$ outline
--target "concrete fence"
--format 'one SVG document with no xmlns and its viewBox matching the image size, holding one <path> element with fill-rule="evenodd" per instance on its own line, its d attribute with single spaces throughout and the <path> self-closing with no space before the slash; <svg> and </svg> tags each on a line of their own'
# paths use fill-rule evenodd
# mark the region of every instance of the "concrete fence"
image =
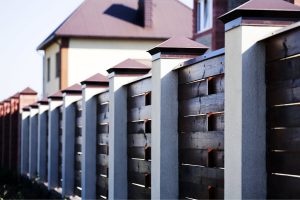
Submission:
<svg viewBox="0 0 300 200">
<path fill-rule="evenodd" d="M 290 89 L 298 86 L 294 79 L 298 80 L 300 45 L 295 39 L 300 33 L 299 22 L 282 29 L 283 25 L 271 25 L 279 19 L 270 19 L 267 25 L 260 19 L 256 18 L 246 21 L 226 18 L 225 49 L 209 52 L 205 46 L 185 38 L 174 37 L 150 50 L 152 61 L 151 67 L 129 59 L 109 69 L 108 76 L 97 74 L 81 82 L 54 94 L 40 101 L 26 99 L 28 107 L 21 106 L 26 96 L 19 96 L 18 124 L 18 146 L 20 156 L 17 165 L 21 174 L 35 180 L 66 197 L 89 199 L 207 199 L 281 198 L 288 197 L 299 198 L 299 172 L 297 162 L 291 159 L 290 154 L 298 151 L 297 142 L 299 138 L 298 117 L 293 117 L 299 101 L 297 89 Z M 6 100 L 0 107 L 1 123 L 1 165 L 7 167 L 8 158 L 17 153 L 9 153 L 15 142 L 9 138 L 13 129 L 7 127 L 9 105 Z M 283 80 L 279 78 L 280 67 L 277 61 L 287 67 Z M 279 134 L 291 129 L 293 135 L 284 140 Z M 287 140 L 293 144 L 292 148 L 287 148 Z M 277 102 L 278 95 L 284 95 Z M 282 121 L 281 115 L 287 117 Z M 279 183 L 273 180 L 284 180 Z M 287 152 L 282 153 L 280 148 Z M 276 53 L 271 53 L 277 48 Z M 274 68 L 275 72 L 269 69 Z"/>
</svg>

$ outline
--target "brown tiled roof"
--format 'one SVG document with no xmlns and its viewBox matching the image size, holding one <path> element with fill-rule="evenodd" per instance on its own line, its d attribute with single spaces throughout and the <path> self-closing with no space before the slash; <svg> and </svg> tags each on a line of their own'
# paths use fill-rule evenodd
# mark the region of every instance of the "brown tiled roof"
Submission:
<svg viewBox="0 0 300 200">
<path fill-rule="evenodd" d="M 81 93 L 82 92 L 82 88 L 81 85 L 77 84 L 75 84 L 61 91 L 64 93 Z"/>
<path fill-rule="evenodd" d="M 193 30 L 192 29 L 193 25 L 192 10 L 177 0 L 153 0 L 153 12 L 152 27 L 144 27 L 143 22 L 143 17 L 138 9 L 138 0 L 85 0 L 49 37 L 39 45 L 38 49 L 43 49 L 56 38 L 62 37 L 115 38 L 127 38 L 138 39 L 142 38 L 149 39 L 166 39 L 175 36 L 183 36 L 191 38 Z"/>
<path fill-rule="evenodd" d="M 247 2 L 238 7 L 219 17 L 219 19 L 226 23 L 232 20 L 242 16 L 249 17 L 247 16 L 254 17 L 262 17 L 267 18 L 265 17 L 282 18 L 300 18 L 300 7 L 291 3 L 287 2 L 283 0 L 251 0 Z"/>
<path fill-rule="evenodd" d="M 108 86 L 108 80 L 107 76 L 105 76 L 99 73 L 96 74 L 81 82 L 81 84 L 107 84 Z"/>
<path fill-rule="evenodd" d="M 201 54 L 208 50 L 208 47 L 202 44 L 189 39 L 184 37 L 173 37 L 158 45 L 152 49 L 148 51 L 152 55 L 159 52 L 169 52 L 169 53 L 173 52 L 188 53 Z"/>
<path fill-rule="evenodd" d="M 23 94 L 35 95 L 38 93 L 29 87 L 28 87 L 26 88 L 20 92 L 21 96 L 22 94 L 25 95 Z"/>
<path fill-rule="evenodd" d="M 128 59 L 124 61 L 107 70 L 108 73 L 110 73 L 114 71 L 120 71 L 120 70 L 124 71 L 128 71 L 143 70 L 150 71 L 151 67 L 150 67 L 135 60 L 131 59 Z"/>
</svg>

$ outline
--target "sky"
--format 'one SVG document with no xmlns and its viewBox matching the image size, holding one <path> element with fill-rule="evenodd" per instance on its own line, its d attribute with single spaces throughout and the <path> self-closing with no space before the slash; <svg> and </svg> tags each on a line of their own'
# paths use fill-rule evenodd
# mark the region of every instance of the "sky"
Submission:
<svg viewBox="0 0 300 200">
<path fill-rule="evenodd" d="M 0 101 L 4 100 L 8 98 L 26 87 L 30 87 L 38 92 L 41 98 L 42 92 L 42 76 L 43 56 L 43 52 L 37 52 L 36 48 L 50 33 L 84 1 L 82 0 L 2 0 L 0 7 L 0 92 Z M 193 0 L 179 0 L 191 7 Z"/>
</svg>

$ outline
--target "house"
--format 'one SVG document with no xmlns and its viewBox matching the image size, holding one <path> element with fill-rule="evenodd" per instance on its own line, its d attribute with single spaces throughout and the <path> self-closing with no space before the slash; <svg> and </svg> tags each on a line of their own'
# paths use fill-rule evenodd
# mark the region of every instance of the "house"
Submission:
<svg viewBox="0 0 300 200">
<path fill-rule="evenodd" d="M 43 78 L 43 96 L 47 96 L 57 91 L 79 82 L 96 73 L 107 74 L 106 70 L 129 57 L 145 64 L 150 63 L 150 55 L 146 51 L 167 39 L 174 36 L 181 36 L 192 38 L 193 33 L 192 28 L 192 10 L 178 0 L 85 0 L 70 16 L 39 45 L 37 49 L 44 51 Z"/>
<path fill-rule="evenodd" d="M 194 0 L 193 21 L 194 21 L 193 32 L 193 39 L 211 48 L 211 50 L 215 50 L 224 47 L 224 24 L 217 18 L 229 11 L 235 8 L 248 1 L 249 0 Z M 285 0 L 295 4 L 300 5 L 300 0 Z M 267 0 L 263 0 L 261 1 L 267 2 Z"/>
</svg>

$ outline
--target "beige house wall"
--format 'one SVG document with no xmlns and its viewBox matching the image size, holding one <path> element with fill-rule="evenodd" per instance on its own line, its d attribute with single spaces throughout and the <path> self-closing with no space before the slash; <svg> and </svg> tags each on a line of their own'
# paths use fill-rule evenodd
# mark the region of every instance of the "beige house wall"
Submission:
<svg viewBox="0 0 300 200">
<path fill-rule="evenodd" d="M 60 52 L 59 51 L 59 44 L 55 42 L 54 42 L 45 50 L 43 76 L 43 96 L 47 96 L 52 94 L 56 92 L 59 88 L 60 84 L 60 79 L 56 77 L 56 53 Z M 47 80 L 48 75 L 47 62 L 48 58 L 50 58 L 50 81 Z"/>
<path fill-rule="evenodd" d="M 107 75 L 106 70 L 111 67 L 129 58 L 135 59 L 143 61 L 148 60 L 148 63 L 150 63 L 151 57 L 146 51 L 161 43 L 162 40 L 127 40 L 91 39 L 70 39 L 69 47 L 68 52 L 68 86 L 79 82 L 97 73 L 101 73 Z"/>
</svg>

